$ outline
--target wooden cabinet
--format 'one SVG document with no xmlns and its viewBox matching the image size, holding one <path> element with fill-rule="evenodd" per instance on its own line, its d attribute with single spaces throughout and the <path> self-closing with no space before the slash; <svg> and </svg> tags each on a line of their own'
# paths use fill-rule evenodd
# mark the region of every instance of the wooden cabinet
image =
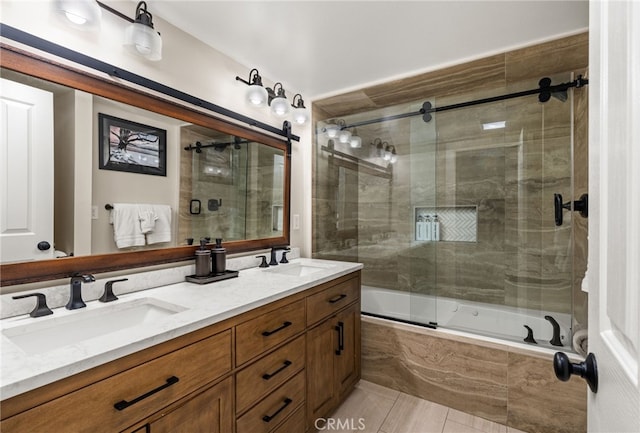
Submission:
<svg viewBox="0 0 640 433">
<path fill-rule="evenodd" d="M 100 431 L 134 433 L 196 432 L 229 433 L 300 433 L 309 428 L 317 417 L 327 417 L 346 397 L 360 377 L 360 272 L 354 272 L 221 322 L 4 401 L 0 429 L 3 433 L 74 432 L 92 432 Z"/>
<path fill-rule="evenodd" d="M 231 371 L 231 332 L 228 330 L 184 347 L 94 383 L 3 420 L 0 426 L 1 432 L 55 432 L 70 431 L 77 432 L 120 431 L 149 416 Z"/>
<path fill-rule="evenodd" d="M 233 423 L 234 419 L 232 410 L 233 392 L 233 379 L 229 378 L 189 399 L 182 405 L 146 425 L 147 430 L 141 430 L 150 433 L 188 433 L 193 432 L 222 433 L 228 433 L 233 431 Z"/>
<path fill-rule="evenodd" d="M 352 294 L 350 304 L 324 320 L 307 332 L 307 423 L 309 427 L 314 425 L 316 419 L 327 417 L 346 397 L 360 378 L 360 303 L 358 294 Z M 311 299 L 311 304 L 325 305 L 344 293 L 343 299 L 350 295 L 349 289 L 357 284 L 359 288 L 359 278 L 355 278 L 307 299 L 308 305 Z M 325 312 L 331 310 L 325 307 Z"/>
</svg>

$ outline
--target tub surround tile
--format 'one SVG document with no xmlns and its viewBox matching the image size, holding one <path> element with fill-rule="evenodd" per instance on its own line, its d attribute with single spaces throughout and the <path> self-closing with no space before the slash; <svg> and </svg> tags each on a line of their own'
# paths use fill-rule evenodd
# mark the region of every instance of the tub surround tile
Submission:
<svg viewBox="0 0 640 433">
<path fill-rule="evenodd" d="M 507 384 L 506 379 L 507 353 L 460 342 L 411 333 L 402 332 L 386 326 L 363 321 L 362 325 L 363 367 L 362 378 L 394 389 L 463 411 L 473 413 L 498 422 L 506 423 Z"/>
<path fill-rule="evenodd" d="M 549 433 L 547 432 L 580 433 L 586 431 L 586 410 L 587 388 L 583 380 L 574 377 L 568 382 L 558 382 L 553 372 L 551 355 L 546 351 L 514 347 L 446 334 L 442 337 L 432 335 L 440 332 L 372 318 L 362 318 L 362 379 L 449 407 L 444 431 Z M 390 416 L 383 426 L 391 425 L 395 419 Z M 404 412 L 402 416 L 411 420 L 411 412 Z M 410 400 L 400 394 L 398 401 Z M 404 432 L 413 430 L 394 430 Z"/>
<path fill-rule="evenodd" d="M 586 424 L 587 386 L 583 379 L 573 376 L 568 383 L 557 380 L 554 374 L 551 361 L 509 352 L 508 380 L 509 386 L 508 425 L 532 433 L 546 433 L 551 431 L 561 433 L 574 433 L 585 432 L 587 428 Z"/>
</svg>

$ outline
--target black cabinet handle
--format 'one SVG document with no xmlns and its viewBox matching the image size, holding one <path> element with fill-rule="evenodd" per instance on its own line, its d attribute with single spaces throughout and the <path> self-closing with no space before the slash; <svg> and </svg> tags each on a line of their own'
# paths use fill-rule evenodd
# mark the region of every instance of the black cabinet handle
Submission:
<svg viewBox="0 0 640 433">
<path fill-rule="evenodd" d="M 266 373 L 261 377 L 265 380 L 269 380 L 270 379 L 285 369 L 293 363 L 289 360 L 285 360 L 282 366 L 272 373 Z"/>
<path fill-rule="evenodd" d="M 327 301 L 330 303 L 333 304 L 347 297 L 347 295 L 345 294 L 341 294 Z"/>
<path fill-rule="evenodd" d="M 289 398 L 285 398 L 283 406 L 280 407 L 276 412 L 271 415 L 266 415 L 262 417 L 263 421 L 268 423 L 272 420 L 283 410 L 290 404 L 291 404 L 293 400 Z"/>
<path fill-rule="evenodd" d="M 128 407 L 133 405 L 170 386 L 178 382 L 179 378 L 175 376 L 170 376 L 166 381 L 166 383 L 130 401 L 122 400 L 114 404 L 115 409 L 122 411 Z"/>
<path fill-rule="evenodd" d="M 278 332 L 292 325 L 292 322 L 286 321 L 279 327 L 271 331 L 266 331 L 262 332 L 262 335 L 266 337 Z"/>
<path fill-rule="evenodd" d="M 335 329 L 338 333 L 338 349 L 335 351 L 336 355 L 341 355 L 341 353 L 344 349 L 344 323 L 342 322 L 338 322 L 338 324 L 339 325 L 335 326 Z"/>
</svg>

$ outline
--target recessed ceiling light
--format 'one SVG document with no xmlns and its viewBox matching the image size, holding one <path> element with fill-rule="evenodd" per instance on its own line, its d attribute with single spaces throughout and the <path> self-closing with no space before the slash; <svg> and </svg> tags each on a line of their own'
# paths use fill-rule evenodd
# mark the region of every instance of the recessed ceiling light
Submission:
<svg viewBox="0 0 640 433">
<path fill-rule="evenodd" d="M 492 122 L 484 123 L 482 124 L 483 130 L 489 130 L 505 128 L 506 124 L 506 121 L 498 121 L 496 122 Z"/>
</svg>

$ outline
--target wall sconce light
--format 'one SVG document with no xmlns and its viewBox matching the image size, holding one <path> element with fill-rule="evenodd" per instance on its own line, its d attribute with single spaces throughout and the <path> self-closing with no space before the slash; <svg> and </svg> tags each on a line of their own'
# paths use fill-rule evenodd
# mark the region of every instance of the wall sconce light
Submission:
<svg viewBox="0 0 640 433">
<path fill-rule="evenodd" d="M 153 61 L 161 60 L 162 56 L 162 40 L 159 33 L 154 28 L 152 14 L 147 11 L 147 6 L 145 1 L 140 1 L 136 8 L 136 17 L 132 24 L 126 29 L 124 46 L 130 51 L 147 59 Z"/>
<path fill-rule="evenodd" d="M 332 123 L 328 123 L 324 128 L 324 132 L 325 132 L 328 138 L 333 139 L 337 138 L 338 134 L 339 133 L 341 128 L 338 124 Z"/>
<path fill-rule="evenodd" d="M 267 88 L 267 91 L 269 95 L 268 103 L 271 108 L 271 113 L 277 116 L 282 117 L 286 116 L 290 111 L 289 107 L 289 103 L 286 97 L 284 88 L 280 82 L 278 82 L 274 85 L 273 89 Z"/>
<path fill-rule="evenodd" d="M 361 148 L 362 140 L 357 134 L 356 128 L 354 126 L 352 134 L 351 132 L 350 144 L 350 148 Z"/>
<path fill-rule="evenodd" d="M 236 80 L 244 83 L 249 86 L 245 92 L 245 98 L 250 105 L 257 106 L 266 106 L 268 98 L 268 92 L 263 86 L 261 77 L 258 70 L 254 68 L 250 72 L 248 81 L 245 80 L 238 76 L 236 76 Z"/>
<path fill-rule="evenodd" d="M 56 0 L 54 7 L 56 11 L 59 15 L 67 20 L 66 22 L 75 27 L 84 30 L 92 30 L 98 28 L 100 24 L 102 12 L 98 4 L 95 0 Z"/>
<path fill-rule="evenodd" d="M 253 68 L 250 72 L 248 81 L 236 75 L 236 80 L 240 81 L 249 86 L 245 93 L 245 98 L 250 105 L 255 106 L 270 106 L 271 113 L 279 117 L 285 117 L 292 111 L 289 106 L 293 107 L 292 119 L 294 123 L 301 125 L 307 122 L 310 117 L 309 113 L 300 94 L 295 95 L 291 104 L 288 102 L 282 83 L 278 82 L 271 88 L 263 87 L 262 80 L 257 69 Z"/>
<path fill-rule="evenodd" d="M 304 107 L 304 102 L 300 94 L 296 94 L 293 98 L 291 106 L 293 107 L 293 121 L 297 124 L 301 125 L 306 123 L 309 119 L 309 113 L 305 106 Z M 298 98 L 297 104 L 296 102 L 296 98 Z"/>
<path fill-rule="evenodd" d="M 382 158 L 386 161 L 388 161 L 393 164 L 397 161 L 397 157 L 395 147 L 394 145 L 387 145 L 385 148 L 384 157 Z"/>
</svg>

